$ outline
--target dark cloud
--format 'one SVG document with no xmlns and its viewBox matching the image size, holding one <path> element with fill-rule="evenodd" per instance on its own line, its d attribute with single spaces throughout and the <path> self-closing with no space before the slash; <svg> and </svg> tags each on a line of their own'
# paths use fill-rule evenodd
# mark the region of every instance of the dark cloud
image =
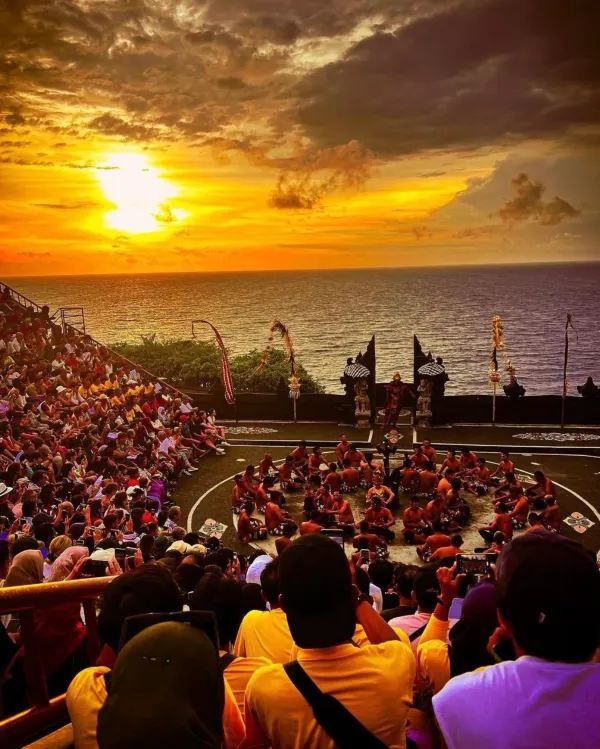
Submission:
<svg viewBox="0 0 600 749">
<path fill-rule="evenodd" d="M 299 103 L 292 113 L 320 145 L 329 146 L 355 138 L 379 154 L 391 156 L 408 154 L 431 149 L 460 149 L 563 134 L 574 126 L 600 125 L 600 48 L 597 31 L 600 26 L 600 4 L 595 0 L 527 0 L 480 0 L 459 2 L 440 12 L 370 36 L 354 45 L 341 60 L 313 72 L 298 84 Z"/>
<path fill-rule="evenodd" d="M 565 200 L 557 196 L 547 202 L 543 201 L 545 187 L 541 182 L 531 179 L 526 173 L 521 173 L 512 180 L 515 197 L 507 201 L 498 213 L 503 222 L 510 223 L 527 221 L 531 219 L 543 225 L 557 225 L 566 219 L 576 217 L 580 212 Z"/>
<path fill-rule="evenodd" d="M 159 131 L 155 128 L 151 128 L 138 124 L 132 121 L 128 122 L 110 113 L 105 113 L 89 121 L 88 126 L 93 129 L 104 134 L 120 136 L 126 140 L 147 140 L 159 137 Z"/>
<path fill-rule="evenodd" d="M 281 173 L 270 201 L 271 206 L 280 209 L 311 209 L 317 207 L 325 196 L 339 189 L 357 188 L 366 182 L 370 176 L 374 165 L 373 155 L 355 140 L 343 145 L 310 153 L 303 151 L 289 161 L 286 171 Z"/>
</svg>

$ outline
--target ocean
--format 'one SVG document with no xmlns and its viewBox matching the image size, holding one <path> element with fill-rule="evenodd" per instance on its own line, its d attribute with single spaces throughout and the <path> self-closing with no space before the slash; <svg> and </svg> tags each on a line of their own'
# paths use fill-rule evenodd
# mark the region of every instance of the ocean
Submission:
<svg viewBox="0 0 600 749">
<path fill-rule="evenodd" d="M 6 282 L 39 304 L 48 304 L 52 311 L 61 306 L 84 306 L 87 332 L 108 345 L 117 341 L 138 342 L 142 334 L 156 333 L 161 338 L 190 338 L 192 319 L 206 318 L 218 327 L 231 354 L 264 348 L 272 319 L 279 318 L 291 329 L 299 360 L 331 393 L 342 392 L 339 380 L 347 357 L 364 350 L 372 334 L 376 337 L 377 381 L 386 381 L 398 370 L 406 381 L 412 380 L 413 333 L 417 334 L 425 350 L 443 357 L 450 379 L 446 391 L 452 394 L 489 393 L 488 372 L 492 315 L 499 314 L 504 322 L 506 353 L 517 368 L 517 377 L 530 394 L 561 394 L 565 319 L 571 311 L 577 334 L 570 333 L 569 393 L 591 375 L 600 383 L 600 264 L 489 266 L 282 272 L 168 274 L 9 278 Z"/>
</svg>

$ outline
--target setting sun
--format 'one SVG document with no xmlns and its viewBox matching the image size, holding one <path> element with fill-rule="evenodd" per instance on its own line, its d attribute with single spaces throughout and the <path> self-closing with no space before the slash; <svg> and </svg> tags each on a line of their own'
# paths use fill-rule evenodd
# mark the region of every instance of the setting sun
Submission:
<svg viewBox="0 0 600 749">
<path fill-rule="evenodd" d="M 124 153 L 110 155 L 96 172 L 98 180 L 107 199 L 114 204 L 115 209 L 106 213 L 105 220 L 109 227 L 131 234 L 145 233 L 159 230 L 162 225 L 170 223 L 179 216 L 169 205 L 168 201 L 177 194 L 176 187 L 160 176 L 158 172 L 143 154 Z"/>
</svg>

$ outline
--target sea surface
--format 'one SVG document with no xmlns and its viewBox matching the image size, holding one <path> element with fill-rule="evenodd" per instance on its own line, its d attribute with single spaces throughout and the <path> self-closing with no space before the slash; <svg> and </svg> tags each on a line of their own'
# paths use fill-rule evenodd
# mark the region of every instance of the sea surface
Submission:
<svg viewBox="0 0 600 749">
<path fill-rule="evenodd" d="M 590 375 L 600 384 L 600 264 L 555 265 L 496 266 L 284 272 L 163 274 L 150 275 L 7 278 L 6 282 L 39 304 L 48 304 L 52 311 L 61 306 L 84 306 L 87 332 L 107 344 L 119 341 L 138 342 L 142 334 L 156 333 L 161 338 L 189 338 L 192 319 L 207 318 L 218 327 L 231 354 L 264 348 L 271 322 L 278 317 L 291 329 L 299 360 L 331 392 L 341 392 L 339 381 L 347 357 L 364 350 L 372 334 L 376 336 L 377 380 L 383 382 L 399 370 L 405 380 L 412 380 L 413 333 L 417 334 L 425 350 L 443 357 L 450 378 L 448 394 L 489 393 L 488 372 L 492 315 L 499 314 L 504 322 L 506 352 L 518 370 L 517 376 L 530 394 L 561 394 L 565 317 L 571 311 L 577 334 L 571 332 L 568 376 L 570 393 Z"/>
</svg>

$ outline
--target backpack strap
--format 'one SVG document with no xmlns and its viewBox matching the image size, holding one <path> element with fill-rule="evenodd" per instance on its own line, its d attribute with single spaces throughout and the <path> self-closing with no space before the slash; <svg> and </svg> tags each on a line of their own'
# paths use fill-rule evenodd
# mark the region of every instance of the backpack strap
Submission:
<svg viewBox="0 0 600 749">
<path fill-rule="evenodd" d="M 315 720 L 331 738 L 339 749 L 355 749 L 359 747 L 363 749 L 386 749 L 386 745 L 363 725 L 341 702 L 331 695 L 322 692 L 297 661 L 283 665 L 285 672 L 296 688 L 312 708 Z"/>
<path fill-rule="evenodd" d="M 422 635 L 426 628 L 427 624 L 425 624 L 420 627 L 411 633 L 409 637 L 409 642 L 413 642 L 417 639 Z"/>
</svg>

